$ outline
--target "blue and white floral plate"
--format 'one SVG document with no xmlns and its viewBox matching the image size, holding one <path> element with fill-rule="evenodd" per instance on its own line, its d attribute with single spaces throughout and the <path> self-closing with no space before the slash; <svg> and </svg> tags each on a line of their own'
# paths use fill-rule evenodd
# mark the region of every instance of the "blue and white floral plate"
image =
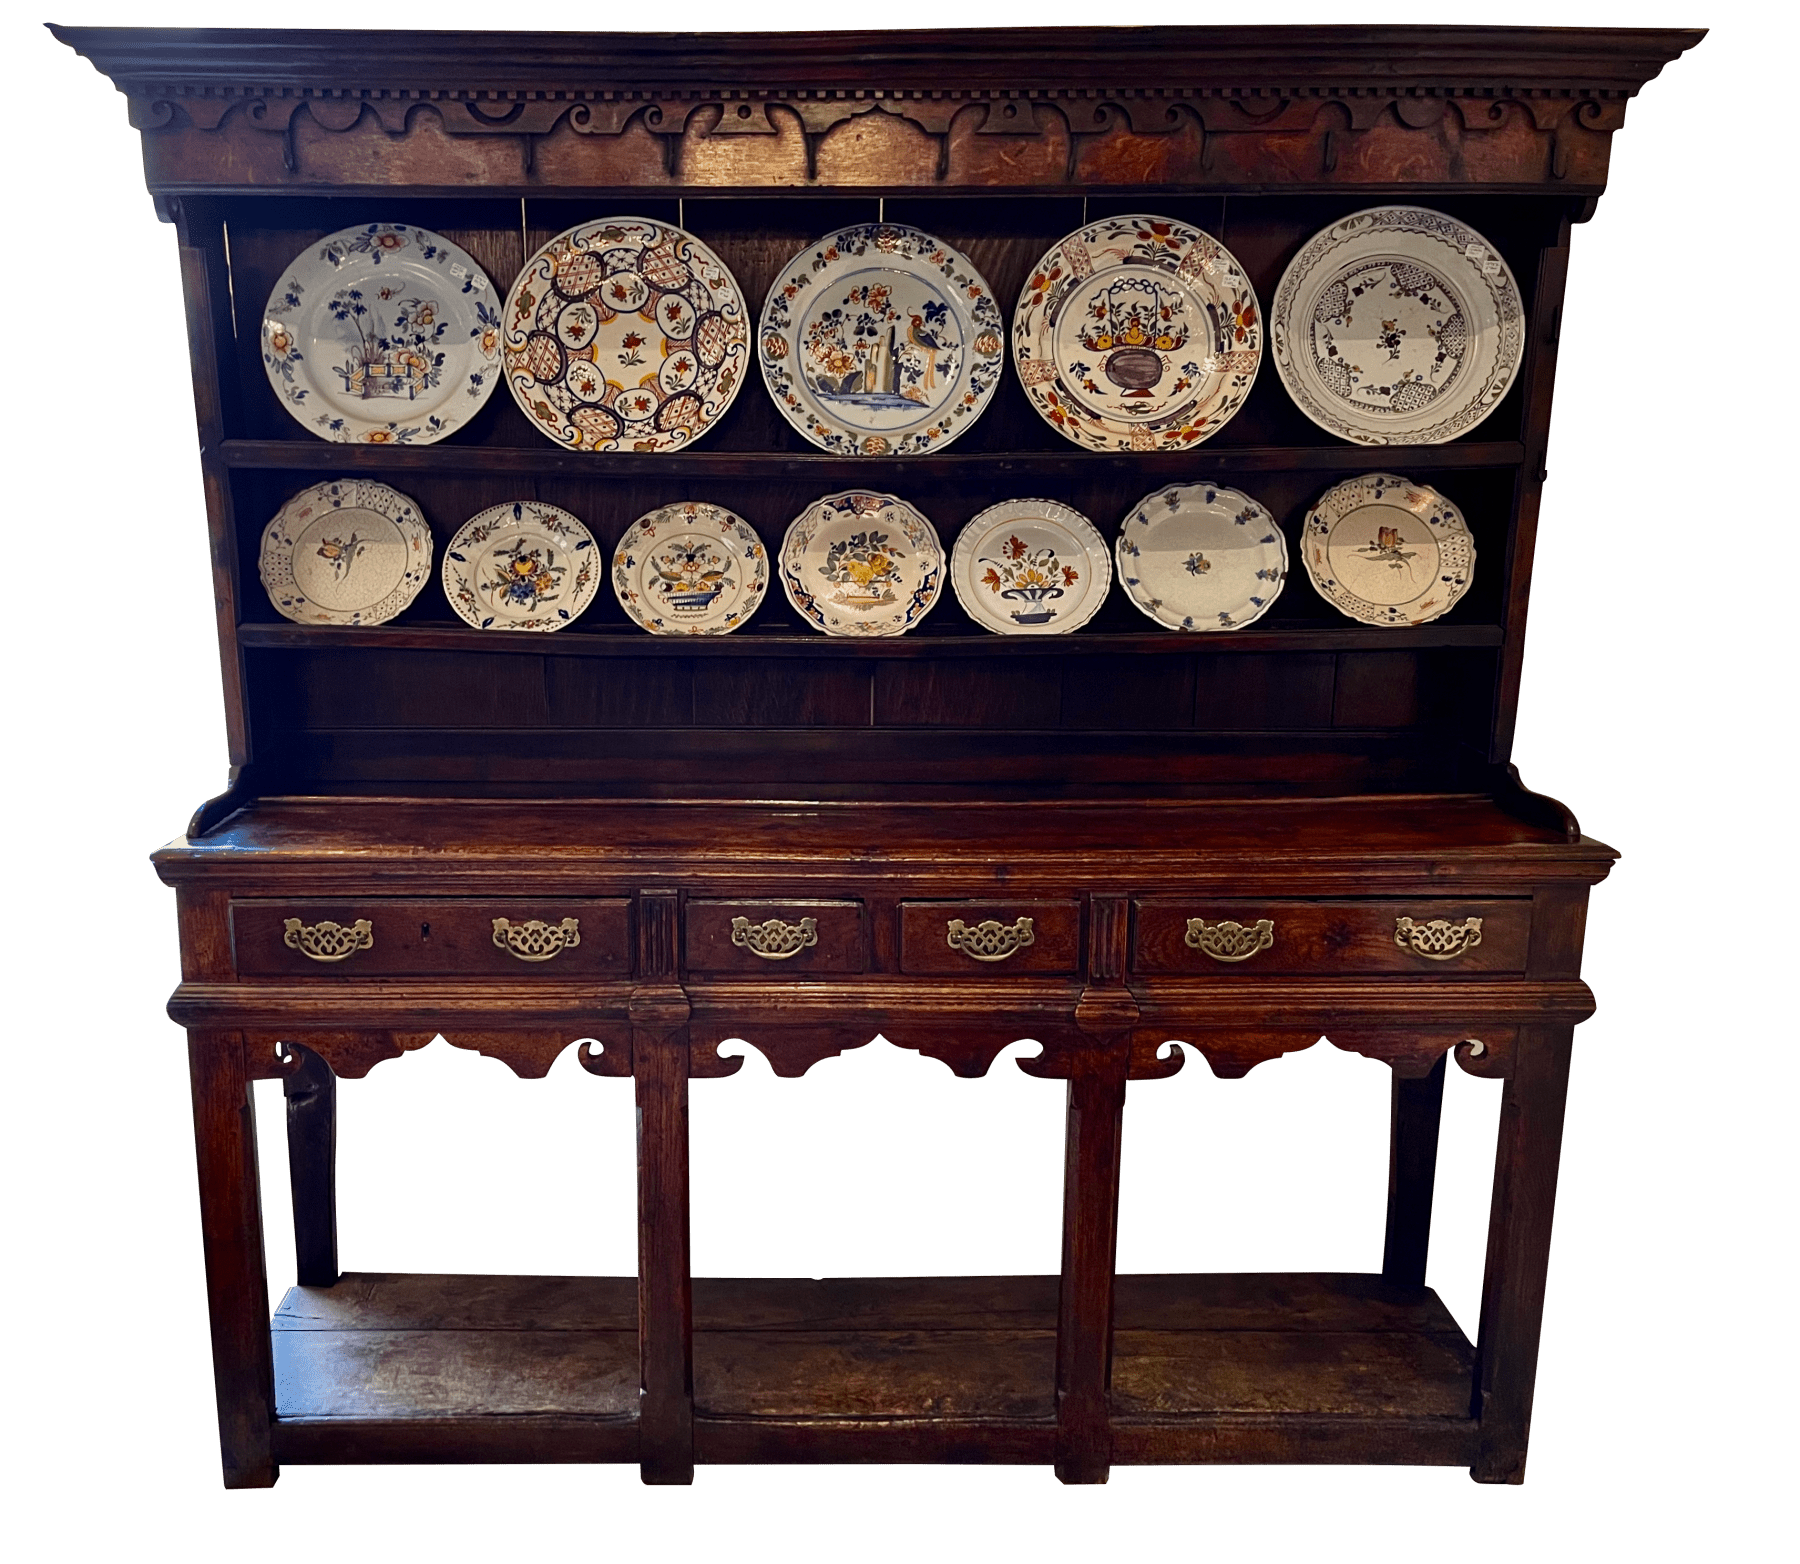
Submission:
<svg viewBox="0 0 1800 1564">
<path fill-rule="evenodd" d="M 592 604 L 604 572 L 601 552 L 587 528 L 576 517 L 556 506 L 535 501 L 519 501 L 491 507 L 465 522 L 446 546 L 442 566 L 443 588 L 453 610 L 468 624 L 479 629 L 548 632 L 563 629 Z"/>
<path fill-rule="evenodd" d="M 1435 488 L 1379 472 L 1347 480 L 1327 491 L 1308 512 L 1303 529 L 1303 560 L 1314 587 L 1340 612 L 1361 623 L 1383 626 L 1424 624 L 1446 614 L 1469 589 L 1474 575 L 1475 547 L 1466 522 L 1458 508 Z"/>
<path fill-rule="evenodd" d="M 941 595 L 944 560 L 938 536 L 930 521 L 908 503 L 890 494 L 848 491 L 816 500 L 789 525 L 779 556 L 780 577 L 789 602 L 815 628 L 831 636 L 883 636 L 903 634 L 921 621 Z"/>
<path fill-rule="evenodd" d="M 692 501 L 666 505 L 639 518 L 626 532 L 613 555 L 613 587 L 623 609 L 643 630 L 662 635 L 717 635 L 735 631 L 761 604 L 768 584 L 768 559 L 760 538 L 747 522 L 724 507 Z"/>
<path fill-rule="evenodd" d="M 1167 629 L 1196 632 L 1237 630 L 1263 616 L 1282 591 L 1289 567 L 1285 537 L 1267 509 L 1241 491 L 1212 483 L 1173 484 L 1146 497 L 1125 517 L 1116 545 L 1118 572 L 1128 597 L 1140 611 Z"/>
<path fill-rule="evenodd" d="M 1053 501 L 1025 499 L 1000 502 L 972 518 L 959 533 L 951 554 L 950 579 L 956 597 L 970 618 L 987 630 L 1010 635 L 1067 634 L 1083 626 L 1097 612 L 1110 590 L 1112 571 L 1107 544 L 1088 519 L 1070 507 Z"/>
<path fill-rule="evenodd" d="M 488 277 L 465 251 L 438 235 L 405 223 L 374 223 L 335 232 L 295 257 L 269 296 L 261 326 L 261 354 L 270 383 L 288 413 L 311 432 L 330 441 L 378 444 L 432 444 L 461 428 L 485 403 L 497 380 L 501 351 L 499 303 Z"/>
<path fill-rule="evenodd" d="M 412 602 L 429 577 L 433 552 L 430 529 L 414 501 L 382 483 L 354 479 L 320 483 L 292 497 L 265 527 L 259 551 L 259 575 L 273 605 L 285 618 L 301 624 L 372 627 L 394 618 Z"/>
<path fill-rule="evenodd" d="M 813 445 L 838 455 L 903 456 L 942 450 L 974 424 L 990 400 L 1004 368 L 1004 332 L 1000 310 L 986 282 L 966 256 L 930 234 L 902 225 L 876 222 L 848 227 L 825 237 L 792 259 L 769 291 L 759 333 L 760 361 L 769 392 L 786 419 Z"/>
</svg>

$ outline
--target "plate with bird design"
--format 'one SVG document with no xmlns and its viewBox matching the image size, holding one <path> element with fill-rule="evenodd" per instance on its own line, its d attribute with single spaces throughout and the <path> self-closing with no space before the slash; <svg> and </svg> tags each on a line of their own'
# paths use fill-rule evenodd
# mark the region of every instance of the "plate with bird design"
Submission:
<svg viewBox="0 0 1800 1564">
<path fill-rule="evenodd" d="M 468 624 L 479 629 L 550 632 L 565 628 L 590 606 L 598 590 L 603 566 L 599 547 L 582 521 L 557 506 L 535 501 L 519 501 L 494 506 L 467 520 L 445 547 L 442 569 L 443 588 L 453 610 Z"/>
<path fill-rule="evenodd" d="M 1317 591 L 1343 614 L 1362 623 L 1383 626 L 1424 624 L 1445 615 L 1468 591 L 1474 575 L 1475 547 L 1465 519 L 1455 504 L 1432 487 L 1378 472 L 1351 479 L 1330 488 L 1308 512 L 1302 531 L 1303 562 Z"/>
<path fill-rule="evenodd" d="M 811 503 L 788 527 L 779 556 L 779 573 L 789 602 L 815 629 L 837 637 L 899 635 L 917 626 L 941 595 L 944 559 L 937 533 L 929 520 L 908 503 L 890 494 L 846 490 Z"/>
<path fill-rule="evenodd" d="M 785 418 L 813 445 L 838 455 L 905 456 L 943 449 L 973 425 L 988 404 L 1004 370 L 1004 329 L 1000 310 L 988 284 L 964 254 L 928 233 L 903 225 L 880 222 L 849 226 L 821 239 L 791 259 L 769 291 L 759 333 L 759 357 L 770 394 Z"/>
<path fill-rule="evenodd" d="M 1015 368 L 1034 408 L 1057 432 L 1086 449 L 1133 452 L 1183 450 L 1212 437 L 1240 410 L 1252 387 L 1262 358 L 1263 335 L 1257 298 L 1244 268 L 1219 241 L 1190 225 L 1160 216 L 1136 215 L 1102 219 L 1067 236 L 1041 258 L 1023 287 L 1013 319 L 1012 344 Z"/>
<path fill-rule="evenodd" d="M 736 630 L 761 605 L 768 583 L 768 557 L 758 535 L 740 516 L 720 506 L 690 501 L 666 505 L 639 518 L 626 532 L 613 555 L 613 587 L 623 609 L 641 628 L 658 635 L 718 635 Z"/>
<path fill-rule="evenodd" d="M 990 631 L 1010 635 L 1069 634 L 1089 621 L 1104 601 L 1111 586 L 1112 572 L 1107 544 L 1085 515 L 1055 501 L 1025 499 L 1000 502 L 972 518 L 958 534 L 951 556 L 950 579 L 956 597 L 971 619 Z"/>
<path fill-rule="evenodd" d="M 259 553 L 259 575 L 273 605 L 285 618 L 301 624 L 372 626 L 390 621 L 412 602 L 430 575 L 433 550 L 430 529 L 414 501 L 384 484 L 360 480 L 341 480 L 313 486 L 291 498 L 265 527 Z"/>
<path fill-rule="evenodd" d="M 1288 570 L 1287 542 L 1269 510 L 1243 492 L 1214 483 L 1172 484 L 1145 497 L 1124 519 L 1116 544 L 1117 568 L 1128 597 L 1140 611 L 1167 629 L 1192 632 L 1239 630 L 1265 614 L 1283 589 Z"/>
<path fill-rule="evenodd" d="M 1516 281 L 1501 255 L 1482 235 L 1442 213 L 1413 206 L 1372 208 L 1346 217 L 1308 240 L 1287 268 L 1277 288 L 1269 324 L 1276 369 L 1295 404 L 1316 424 L 1341 438 L 1365 445 L 1444 443 L 1472 430 L 1492 413 L 1518 375 L 1523 353 L 1525 312 Z"/>
</svg>

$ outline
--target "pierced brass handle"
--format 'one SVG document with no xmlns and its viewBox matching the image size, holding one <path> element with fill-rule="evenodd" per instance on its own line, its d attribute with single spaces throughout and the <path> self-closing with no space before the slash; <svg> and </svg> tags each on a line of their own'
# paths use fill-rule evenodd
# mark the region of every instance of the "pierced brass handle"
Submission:
<svg viewBox="0 0 1800 1564">
<path fill-rule="evenodd" d="M 580 945 L 579 920 L 572 917 L 564 918 L 558 926 L 534 919 L 515 925 L 502 916 L 492 919 L 493 943 L 523 961 L 538 962 L 550 960 L 564 950 Z"/>
<path fill-rule="evenodd" d="M 358 919 L 353 925 L 345 926 L 328 920 L 306 926 L 299 918 L 289 918 L 284 921 L 284 944 L 315 961 L 328 962 L 342 961 L 373 945 L 372 925 L 369 919 Z"/>
<path fill-rule="evenodd" d="M 1199 950 L 1213 959 L 1224 962 L 1241 962 L 1272 946 L 1274 925 L 1271 919 L 1260 919 L 1250 927 L 1228 919 L 1210 924 L 1199 918 L 1189 918 L 1183 940 L 1188 947 Z"/>
<path fill-rule="evenodd" d="M 1398 946 L 1424 958 L 1439 961 L 1454 960 L 1482 942 L 1482 918 L 1468 917 L 1460 926 L 1440 918 L 1418 925 L 1409 916 L 1396 919 L 1395 941 Z"/>
<path fill-rule="evenodd" d="M 1004 960 L 1021 948 L 1032 945 L 1035 939 L 1033 921 L 1030 916 L 1022 916 L 1009 926 L 994 920 L 985 920 L 971 928 L 959 919 L 950 920 L 947 926 L 947 942 L 950 947 L 976 960 L 990 962 Z"/>
<path fill-rule="evenodd" d="M 797 925 L 772 917 L 759 924 L 753 923 L 747 917 L 733 917 L 731 928 L 731 943 L 767 960 L 788 960 L 804 949 L 817 945 L 816 919 L 804 916 Z"/>
</svg>

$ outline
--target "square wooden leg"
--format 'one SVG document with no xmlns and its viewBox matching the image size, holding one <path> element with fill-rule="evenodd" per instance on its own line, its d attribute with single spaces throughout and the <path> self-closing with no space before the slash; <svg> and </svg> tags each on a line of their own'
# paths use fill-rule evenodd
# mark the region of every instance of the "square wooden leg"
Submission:
<svg viewBox="0 0 1800 1564">
<path fill-rule="evenodd" d="M 325 1060 L 299 1045 L 289 1045 L 296 1056 L 294 1068 L 283 1080 L 298 1283 L 303 1286 L 333 1286 L 338 1279 L 335 1179 L 336 1077 Z"/>
<path fill-rule="evenodd" d="M 1382 1274 L 1386 1279 L 1414 1286 L 1425 1285 L 1442 1103 L 1448 1055 L 1443 1055 L 1425 1077 L 1393 1076 L 1392 1091 L 1389 1188 Z"/>
</svg>

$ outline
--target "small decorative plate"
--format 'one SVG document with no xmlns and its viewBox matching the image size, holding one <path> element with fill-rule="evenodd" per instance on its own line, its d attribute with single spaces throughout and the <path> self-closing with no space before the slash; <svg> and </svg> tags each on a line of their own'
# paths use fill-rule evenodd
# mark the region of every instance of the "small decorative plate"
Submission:
<svg viewBox="0 0 1800 1564">
<path fill-rule="evenodd" d="M 910 505 L 890 494 L 848 491 L 816 500 L 788 526 L 780 553 L 780 576 L 789 602 L 816 628 L 831 636 L 879 636 L 903 634 L 918 624 L 934 605 L 941 591 L 944 559 L 933 524 Z"/>
<path fill-rule="evenodd" d="M 472 418 L 493 390 L 500 364 L 500 321 L 496 292 L 478 264 L 463 249 L 434 233 L 404 223 L 375 223 L 336 232 L 295 257 L 267 301 L 261 329 L 261 353 L 271 386 L 295 420 L 325 440 L 379 444 L 432 444 L 444 438 Z"/>
<path fill-rule="evenodd" d="M 442 576 L 445 593 L 455 613 L 473 628 L 545 632 L 559 630 L 579 617 L 594 601 L 603 571 L 601 552 L 587 528 L 566 510 L 534 500 L 492 506 L 465 522 L 445 548 Z"/>
<path fill-rule="evenodd" d="M 691 444 L 720 420 L 742 385 L 748 356 L 745 304 L 735 279 L 713 251 L 673 224 L 623 216 L 582 224 L 550 240 L 524 267 L 506 300 L 504 346 L 507 383 L 520 407 L 543 434 L 566 448 L 593 451 L 669 452 Z"/>
<path fill-rule="evenodd" d="M 1369 474 L 1335 485 L 1309 510 L 1303 529 L 1303 555 L 1307 570 L 1318 592 L 1343 614 L 1362 623 L 1385 626 L 1422 624 L 1442 616 L 1465 594 L 1473 579 L 1475 550 L 1466 522 L 1454 503 L 1430 487 L 1387 474 Z"/>
<path fill-rule="evenodd" d="M 760 332 L 760 358 L 767 387 L 783 415 L 812 444 L 839 455 L 902 456 L 943 449 L 979 419 L 1002 375 L 1004 338 L 1001 313 L 988 285 L 965 256 L 931 235 L 903 225 L 880 223 L 842 228 L 793 258 L 767 295 Z"/>
<path fill-rule="evenodd" d="M 259 574 L 276 611 L 295 623 L 347 626 L 377 626 L 395 617 L 412 602 L 429 576 L 433 549 L 430 529 L 413 501 L 386 485 L 363 480 L 343 480 L 315 485 L 290 499 L 264 529 L 259 554 Z"/>
<path fill-rule="evenodd" d="M 970 520 L 959 534 L 951 555 L 950 578 L 956 597 L 971 618 L 988 630 L 1008 635 L 1069 633 L 1087 623 L 1105 600 L 1113 577 L 1107 544 L 1086 517 L 1067 506 L 1048 500 L 1011 500 L 994 505 Z"/>
<path fill-rule="evenodd" d="M 1211 437 L 1235 415 L 1250 392 L 1263 352 L 1257 300 L 1245 270 L 1217 240 L 1188 225 L 1161 217 L 1127 216 L 1101 220 L 1064 238 L 1037 263 L 1021 294 L 1014 316 L 1012 347 L 1016 368 L 1032 404 L 1044 419 L 1079 446 L 1106 451 L 1180 450 Z"/>
<path fill-rule="evenodd" d="M 613 559 L 613 588 L 626 613 L 643 629 L 660 635 L 712 635 L 729 633 L 750 617 L 761 603 L 768 583 L 768 560 L 759 536 L 744 520 L 725 508 L 696 501 L 666 505 L 636 520 L 621 540 Z"/>
<path fill-rule="evenodd" d="M 1344 439 L 1365 445 L 1445 443 L 1473 429 L 1494 410 L 1518 374 L 1524 342 L 1524 308 L 1516 282 L 1501 255 L 1477 232 L 1438 211 L 1402 206 L 1369 209 L 1346 218 L 1311 238 L 1290 263 L 1278 287 L 1271 319 L 1271 341 L 1278 372 L 1295 403 L 1315 424 Z"/>
<path fill-rule="evenodd" d="M 1144 498 L 1124 520 L 1116 545 L 1118 569 L 1128 597 L 1142 612 L 1166 628 L 1183 631 L 1226 631 L 1239 629 L 1261 617 L 1281 593 L 1289 569 L 1286 541 L 1277 523 L 1261 504 L 1238 490 L 1211 483 L 1173 484 Z"/>
</svg>

